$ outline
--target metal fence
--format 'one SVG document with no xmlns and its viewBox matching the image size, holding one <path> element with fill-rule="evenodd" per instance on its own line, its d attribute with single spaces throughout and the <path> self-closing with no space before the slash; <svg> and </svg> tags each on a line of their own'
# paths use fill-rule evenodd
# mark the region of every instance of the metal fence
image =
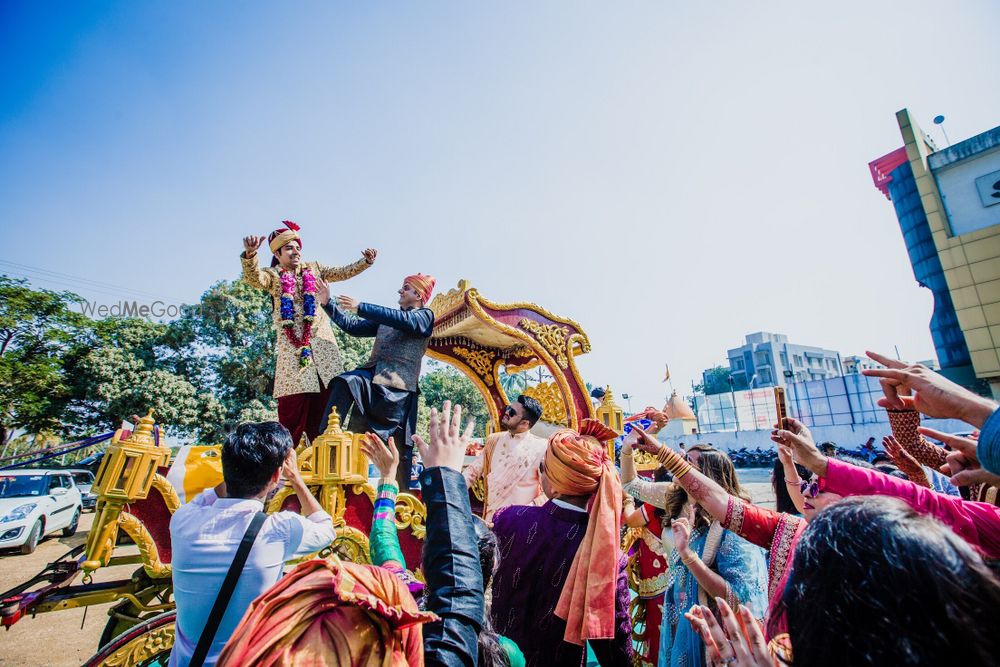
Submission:
<svg viewBox="0 0 1000 667">
<path fill-rule="evenodd" d="M 830 379 L 789 384 L 785 389 L 789 415 L 810 426 L 846 425 L 887 422 L 887 413 L 876 404 L 883 395 L 878 379 L 854 374 Z M 700 432 L 771 429 L 776 420 L 776 410 L 773 387 L 695 397 L 695 408 Z"/>
</svg>

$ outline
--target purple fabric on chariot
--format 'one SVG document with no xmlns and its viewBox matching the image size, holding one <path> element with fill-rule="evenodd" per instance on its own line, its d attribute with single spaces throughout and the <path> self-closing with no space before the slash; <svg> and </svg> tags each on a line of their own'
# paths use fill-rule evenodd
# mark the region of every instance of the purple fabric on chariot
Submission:
<svg viewBox="0 0 1000 667">
<path fill-rule="evenodd" d="M 554 611 L 572 562 L 586 531 L 588 514 L 566 508 L 549 501 L 544 506 L 510 506 L 499 511 L 494 517 L 494 531 L 499 541 L 500 563 L 493 580 L 491 616 L 496 631 L 516 642 L 525 656 L 527 667 L 577 667 L 583 664 L 584 648 L 563 641 L 566 622 L 554 615 Z M 621 555 L 616 589 L 615 638 L 589 642 L 601 665 L 632 665 L 631 623 L 628 611 L 629 598 L 624 555 Z"/>
</svg>

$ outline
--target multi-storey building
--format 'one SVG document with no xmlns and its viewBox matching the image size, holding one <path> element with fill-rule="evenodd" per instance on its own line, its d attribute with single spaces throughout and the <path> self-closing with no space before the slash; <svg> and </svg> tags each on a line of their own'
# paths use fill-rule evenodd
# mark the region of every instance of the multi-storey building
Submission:
<svg viewBox="0 0 1000 667">
<path fill-rule="evenodd" d="M 837 377 L 843 374 L 843 366 L 839 352 L 817 347 L 789 343 L 786 335 L 766 332 L 757 332 L 746 336 L 744 346 L 728 350 L 728 361 L 735 385 L 752 388 L 774 386 L 784 386 L 790 382 L 800 382 Z"/>
<path fill-rule="evenodd" d="M 935 301 L 930 327 L 942 373 L 959 383 L 1000 398 L 1000 126 L 939 151 L 904 108 L 896 114 L 904 146 L 874 161 L 869 165 L 875 185 L 892 201 L 918 284 L 931 290 Z"/>
</svg>

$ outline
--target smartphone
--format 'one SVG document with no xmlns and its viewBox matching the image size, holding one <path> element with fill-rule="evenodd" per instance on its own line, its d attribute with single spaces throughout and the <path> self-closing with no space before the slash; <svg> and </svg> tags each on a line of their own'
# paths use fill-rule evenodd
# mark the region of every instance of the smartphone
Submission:
<svg viewBox="0 0 1000 667">
<path fill-rule="evenodd" d="M 781 387 L 774 387 L 774 396 L 776 408 L 777 422 L 780 429 L 787 429 L 787 405 L 785 397 L 785 390 Z"/>
</svg>

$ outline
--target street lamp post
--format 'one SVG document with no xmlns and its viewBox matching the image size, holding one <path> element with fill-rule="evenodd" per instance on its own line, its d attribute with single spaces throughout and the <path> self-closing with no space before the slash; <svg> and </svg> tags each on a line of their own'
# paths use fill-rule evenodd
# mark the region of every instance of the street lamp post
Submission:
<svg viewBox="0 0 1000 667">
<path fill-rule="evenodd" d="M 623 392 L 622 397 L 622 398 L 627 401 L 628 406 L 630 415 L 633 413 L 630 400 L 631 400 L 631 398 L 630 394 L 624 393 Z"/>
</svg>

